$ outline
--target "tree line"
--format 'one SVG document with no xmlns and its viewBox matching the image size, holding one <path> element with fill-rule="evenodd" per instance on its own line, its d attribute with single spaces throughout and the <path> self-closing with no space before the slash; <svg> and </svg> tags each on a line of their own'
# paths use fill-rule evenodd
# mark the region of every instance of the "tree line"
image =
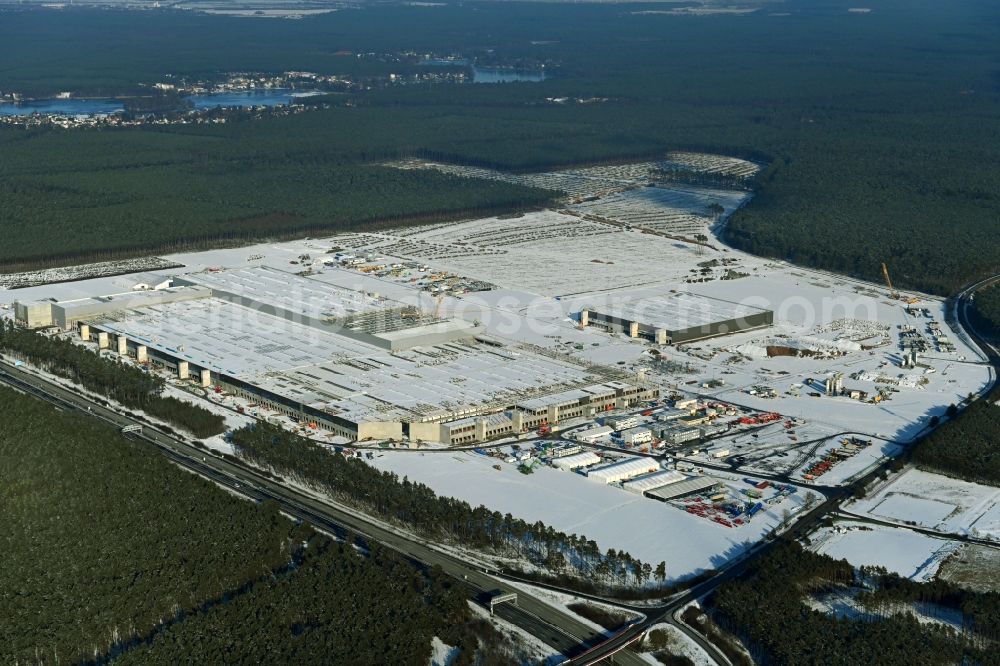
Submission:
<svg viewBox="0 0 1000 666">
<path fill-rule="evenodd" d="M 501 557 L 529 563 L 552 575 L 567 575 L 596 582 L 601 589 L 614 591 L 650 585 L 662 586 L 667 576 L 665 561 L 654 566 L 633 557 L 628 552 L 612 549 L 602 552 L 596 542 L 581 535 L 563 533 L 538 521 L 534 523 L 481 506 L 474 507 L 465 501 L 437 495 L 430 487 L 373 467 L 359 459 L 336 454 L 316 443 L 267 423 L 254 423 L 233 432 L 230 436 L 238 457 L 254 465 L 317 487 L 334 498 L 385 520 L 404 525 L 427 538 L 472 548 Z"/>
<path fill-rule="evenodd" d="M 44 334 L 18 326 L 12 320 L 0 320 L 0 350 L 130 408 L 139 409 L 150 415 L 186 429 L 198 437 L 203 438 L 222 433 L 226 429 L 224 417 L 194 404 L 163 394 L 165 384 L 163 379 L 140 367 L 101 355 L 99 351 L 79 345 L 68 339 Z"/>
</svg>

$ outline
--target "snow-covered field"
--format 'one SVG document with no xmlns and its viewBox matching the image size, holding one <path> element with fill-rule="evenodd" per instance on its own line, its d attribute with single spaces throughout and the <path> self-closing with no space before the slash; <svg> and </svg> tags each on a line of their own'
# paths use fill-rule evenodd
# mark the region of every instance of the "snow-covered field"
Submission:
<svg viewBox="0 0 1000 666">
<path fill-rule="evenodd" d="M 917 525 L 943 532 L 968 535 L 1000 541 L 1000 488 L 981 485 L 915 469 L 911 469 L 894 476 L 866 498 L 852 502 L 844 508 L 852 513 L 903 523 L 911 522 Z"/>
<path fill-rule="evenodd" d="M 633 556 L 654 565 L 665 560 L 669 581 L 676 581 L 719 566 L 744 552 L 782 521 L 784 510 L 798 511 L 805 500 L 803 492 L 795 494 L 761 512 L 752 522 L 731 528 L 727 528 L 664 503 L 589 479 L 579 474 L 538 466 L 530 476 L 519 473 L 514 466 L 503 465 L 500 472 L 492 467 L 496 459 L 469 452 L 439 453 L 386 452 L 373 460 L 375 466 L 429 486 L 439 493 L 519 517 L 530 522 L 538 521 L 569 534 L 587 535 L 603 548 L 625 549 Z"/>
<path fill-rule="evenodd" d="M 883 566 L 891 572 L 919 581 L 932 580 L 942 562 L 959 547 L 956 542 L 932 537 L 905 529 L 865 525 L 860 523 L 836 523 L 833 528 L 821 528 L 811 538 L 815 551 L 837 559 L 844 559 L 854 566 Z"/>
</svg>

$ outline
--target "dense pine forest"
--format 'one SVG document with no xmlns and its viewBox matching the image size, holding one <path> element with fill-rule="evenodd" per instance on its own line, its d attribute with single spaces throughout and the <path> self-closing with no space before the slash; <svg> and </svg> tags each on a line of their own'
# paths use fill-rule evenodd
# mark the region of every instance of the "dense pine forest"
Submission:
<svg viewBox="0 0 1000 666">
<path fill-rule="evenodd" d="M 984 333 L 990 335 L 995 339 L 1000 340 L 1000 287 L 992 286 L 976 293 L 974 301 L 974 314 L 977 320 L 977 324 L 981 325 Z"/>
<path fill-rule="evenodd" d="M 7 12 L 0 24 L 0 91 L 37 84 L 40 92 L 69 88 L 92 94 L 127 91 L 171 74 L 212 77 L 231 70 L 407 73 L 416 54 L 460 54 L 486 64 L 545 66 L 548 78 L 542 83 L 493 85 L 423 84 L 337 95 L 332 108 L 280 118 L 234 120 L 224 125 L 81 131 L 0 128 L 0 218 L 5 230 L 0 266 L 14 267 L 292 233 L 303 234 L 540 205 L 550 193 L 424 173 L 401 173 L 378 165 L 386 157 L 418 155 L 521 170 L 659 155 L 672 148 L 707 150 L 747 157 L 769 164 L 753 201 L 734 216 L 727 229 L 729 241 L 749 251 L 877 280 L 884 260 L 900 285 L 946 294 L 978 276 L 997 271 L 1000 260 L 1000 131 L 997 23 L 1000 7 L 987 0 L 945 4 L 928 0 L 888 0 L 868 14 L 850 13 L 847 0 L 789 0 L 781 10 L 695 18 L 646 13 L 631 5 L 463 4 L 440 7 L 380 6 L 287 22 L 256 22 L 165 11 L 160 22 L 136 12 Z M 79 46 L 96 33 L 103 36 L 95 49 Z"/>
<path fill-rule="evenodd" d="M 424 572 L 376 545 L 334 541 L 280 515 L 275 504 L 254 505 L 174 466 L 151 448 L 122 438 L 117 432 L 86 417 L 59 411 L 37 400 L 0 387 L 0 415 L 18 417 L 0 419 L 0 542 L 0 659 L 3 663 L 176 664 L 179 654 L 189 663 L 249 663 L 428 664 L 433 636 L 463 649 L 455 663 L 507 664 L 517 660 L 493 627 L 472 615 L 464 592 L 434 571 Z"/>
<path fill-rule="evenodd" d="M 913 460 L 922 468 L 971 481 L 1000 487 L 1000 405 L 995 404 L 1000 398 L 1000 391 L 995 391 L 988 397 L 977 401 L 953 420 L 949 420 L 921 441 L 912 453 Z"/>
<path fill-rule="evenodd" d="M 17 326 L 12 320 L 0 320 L 0 350 L 18 359 L 24 360 L 53 374 L 71 381 L 130 408 L 140 409 L 150 415 L 181 427 L 202 438 L 222 433 L 225 429 L 225 418 L 193 403 L 163 395 L 165 380 L 140 368 L 100 354 L 97 350 L 78 345 L 68 339 L 47 335 Z"/>
<path fill-rule="evenodd" d="M 374 468 L 358 459 L 342 456 L 316 443 L 266 423 L 255 423 L 231 433 L 238 457 L 254 465 L 319 488 L 333 498 L 359 508 L 382 519 L 402 524 L 426 537 L 480 550 L 514 561 L 513 567 L 525 560 L 553 575 L 570 575 L 597 583 L 599 591 L 618 591 L 624 588 L 665 583 L 667 562 L 654 566 L 612 549 L 602 552 L 596 543 L 581 535 L 568 535 L 538 522 L 531 524 L 521 519 L 480 506 L 475 508 L 463 501 L 437 495 L 429 487 Z"/>
<path fill-rule="evenodd" d="M 848 563 L 813 553 L 793 542 L 784 543 L 752 563 L 747 575 L 722 585 L 710 601 L 711 614 L 719 625 L 741 638 L 757 664 L 791 666 L 819 665 L 830 666 L 902 666 L 968 663 L 986 666 L 1000 663 L 997 646 L 1000 617 L 1000 594 L 970 592 L 942 582 L 920 585 L 881 570 L 854 570 Z M 806 603 L 808 597 L 820 597 L 832 593 L 855 594 L 859 612 L 841 617 L 810 608 Z M 922 622 L 911 612 L 919 602 L 955 612 L 962 618 L 959 631 L 943 623 Z"/>
</svg>

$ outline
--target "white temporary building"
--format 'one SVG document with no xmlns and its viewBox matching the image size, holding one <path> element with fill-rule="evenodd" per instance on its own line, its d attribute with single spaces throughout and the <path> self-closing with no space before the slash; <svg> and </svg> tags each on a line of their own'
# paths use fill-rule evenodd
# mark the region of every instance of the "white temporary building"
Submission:
<svg viewBox="0 0 1000 666">
<path fill-rule="evenodd" d="M 655 460 L 647 458 L 630 458 L 597 468 L 588 471 L 588 477 L 607 484 L 614 483 L 660 470 L 659 463 Z"/>
<path fill-rule="evenodd" d="M 639 494 L 671 484 L 685 480 L 687 477 L 683 474 L 675 470 L 664 470 L 639 477 L 627 482 L 623 483 L 623 488 L 629 491 Z"/>
<path fill-rule="evenodd" d="M 599 463 L 601 459 L 597 455 L 592 452 L 581 452 L 573 455 L 552 459 L 552 465 L 559 469 L 572 470 Z"/>
<path fill-rule="evenodd" d="M 632 446 L 638 444 L 651 442 L 653 438 L 652 433 L 648 428 L 640 427 L 636 427 L 622 431 L 620 435 L 621 441 L 626 445 Z"/>
<path fill-rule="evenodd" d="M 610 435 L 615 431 L 611 426 L 599 426 L 584 430 L 576 434 L 575 437 L 578 441 L 592 442 Z"/>
</svg>

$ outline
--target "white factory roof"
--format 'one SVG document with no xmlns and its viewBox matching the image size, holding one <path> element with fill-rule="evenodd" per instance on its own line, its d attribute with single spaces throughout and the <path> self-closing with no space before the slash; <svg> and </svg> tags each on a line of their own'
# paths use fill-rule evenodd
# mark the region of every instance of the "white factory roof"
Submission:
<svg viewBox="0 0 1000 666">
<path fill-rule="evenodd" d="M 596 479 L 605 479 L 622 475 L 646 473 L 652 468 L 658 468 L 659 464 L 654 460 L 646 458 L 628 458 L 601 467 L 588 470 L 588 477 L 592 477 Z"/>
<path fill-rule="evenodd" d="M 649 428 L 638 426 L 640 427 L 635 427 L 624 430 L 620 433 L 622 438 L 624 438 L 628 436 L 632 436 L 644 434 L 651 432 Z"/>
<path fill-rule="evenodd" d="M 558 468 L 571 470 L 599 463 L 601 459 L 596 454 L 588 451 L 553 459 L 552 465 Z"/>
<path fill-rule="evenodd" d="M 517 402 L 520 396 L 557 393 L 569 386 L 592 382 L 595 378 L 579 366 L 516 349 L 499 348 L 473 342 L 455 342 L 391 352 L 354 339 L 276 317 L 217 298 L 203 299 L 118 313 L 93 321 L 95 325 L 219 374 L 224 374 L 351 421 L 415 421 L 472 415 L 485 407 L 504 407 Z"/>
<path fill-rule="evenodd" d="M 378 333 L 378 337 L 388 341 L 409 339 L 421 335 L 430 335 L 457 332 L 467 332 L 471 336 L 475 329 L 474 324 L 461 319 L 447 319 L 391 331 L 382 332 Z"/>
<path fill-rule="evenodd" d="M 402 307 L 401 303 L 384 297 L 323 282 L 265 266 L 209 271 L 184 275 L 183 279 L 249 300 L 320 320 L 327 318 L 339 318 L 377 310 L 385 310 Z"/>
<path fill-rule="evenodd" d="M 687 478 L 685 475 L 675 470 L 664 470 L 638 477 L 622 484 L 624 489 L 639 493 L 651 490 L 682 481 Z"/>
<path fill-rule="evenodd" d="M 57 302 L 56 306 L 63 309 L 67 314 L 72 316 L 79 312 L 99 312 L 115 310 L 125 310 L 142 308 L 173 299 L 191 299 L 206 298 L 212 295 L 210 291 L 201 287 L 191 286 L 183 286 L 160 290 L 140 291 L 132 291 L 104 296 L 91 297 Z"/>
<path fill-rule="evenodd" d="M 627 299 L 615 300 L 588 308 L 601 314 L 639 323 L 653 328 L 674 331 L 744 317 L 762 312 L 761 308 L 714 298 L 683 292 L 669 294 L 638 299 Z"/>
</svg>

